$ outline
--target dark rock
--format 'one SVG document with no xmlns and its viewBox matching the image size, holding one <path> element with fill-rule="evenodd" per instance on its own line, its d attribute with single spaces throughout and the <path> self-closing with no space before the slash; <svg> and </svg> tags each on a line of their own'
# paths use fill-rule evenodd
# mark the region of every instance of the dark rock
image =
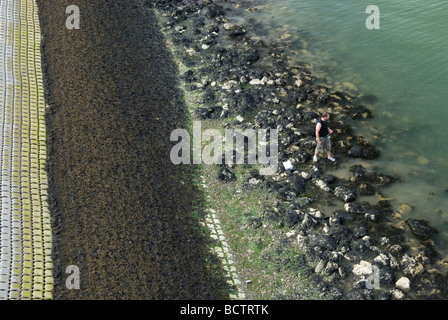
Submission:
<svg viewBox="0 0 448 320">
<path fill-rule="evenodd" d="M 391 300 L 392 298 L 392 294 L 389 292 L 380 292 L 377 297 L 377 300 Z"/>
<path fill-rule="evenodd" d="M 435 277 L 435 281 L 433 281 L 437 284 L 441 291 L 445 296 L 444 300 L 445 299 L 446 300 L 448 296 L 448 273 L 446 273 L 445 276 L 441 274 L 436 274 Z"/>
<path fill-rule="evenodd" d="M 366 259 L 366 256 L 369 252 L 369 246 L 364 240 L 360 239 L 356 239 L 351 242 L 350 249 L 345 255 L 345 258 L 349 260 L 350 261 L 358 261 Z"/>
<path fill-rule="evenodd" d="M 306 93 L 302 92 L 303 93 L 299 93 L 296 97 L 297 102 L 302 102 L 307 100 L 308 96 Z"/>
<path fill-rule="evenodd" d="M 246 91 L 242 91 L 241 93 L 234 95 L 232 104 L 231 105 L 232 110 L 235 110 L 237 113 L 242 114 L 255 110 L 257 108 L 257 104 L 255 96 L 251 94 L 252 93 Z M 263 128 L 266 129 L 266 127 Z"/>
<path fill-rule="evenodd" d="M 313 228 L 317 225 L 317 221 L 314 217 L 307 213 L 305 213 L 302 222 L 301 220 L 301 225 L 305 228 Z"/>
<path fill-rule="evenodd" d="M 328 95 L 320 95 L 319 97 L 318 95 L 317 101 L 321 104 L 327 104 L 329 102 L 329 98 Z"/>
<path fill-rule="evenodd" d="M 379 212 L 373 209 L 369 209 L 364 215 L 364 216 L 367 220 L 374 221 L 378 221 L 380 217 L 380 216 Z"/>
<path fill-rule="evenodd" d="M 411 231 L 415 236 L 421 240 L 426 240 L 430 239 L 433 235 L 434 234 L 438 232 L 438 230 L 430 226 L 428 221 L 423 219 L 417 220 L 419 219 L 413 219 L 411 218 L 406 220 L 407 225 L 410 227 Z"/>
<path fill-rule="evenodd" d="M 389 244 L 391 245 L 387 245 L 387 249 L 392 253 L 390 254 L 394 254 L 397 255 L 403 252 L 404 250 L 404 249 L 401 245 L 395 244 Z"/>
<path fill-rule="evenodd" d="M 354 289 L 346 295 L 347 299 L 350 300 L 365 300 L 362 292 L 363 292 L 362 290 L 358 289 Z"/>
<path fill-rule="evenodd" d="M 225 12 L 223 7 L 215 4 L 212 4 L 212 5 L 204 7 L 202 10 L 203 15 L 209 19 L 212 19 L 220 15 L 225 15 Z"/>
<path fill-rule="evenodd" d="M 320 178 L 322 175 L 322 169 L 321 167 L 313 166 L 309 169 L 308 173 L 309 172 L 312 178 Z"/>
<path fill-rule="evenodd" d="M 358 189 L 361 196 L 365 196 L 374 195 L 376 191 L 374 187 L 371 185 L 367 183 L 363 183 L 359 185 Z"/>
<path fill-rule="evenodd" d="M 315 127 L 313 126 L 305 126 L 307 127 L 302 127 L 299 131 L 301 137 L 308 137 L 306 136 L 314 137 L 315 135 Z"/>
<path fill-rule="evenodd" d="M 366 219 L 374 221 L 376 221 L 380 218 L 379 212 L 369 206 L 369 205 L 356 202 L 349 202 L 344 205 L 344 210 L 345 208 L 346 212 L 355 214 L 359 215 L 363 215 Z"/>
<path fill-rule="evenodd" d="M 366 142 L 364 138 L 362 137 L 358 137 L 358 145 L 362 147 L 362 158 L 370 160 L 378 157 L 380 153 L 379 152 L 374 146 Z"/>
<path fill-rule="evenodd" d="M 295 199 L 296 195 L 296 193 L 291 189 L 287 187 L 283 187 L 278 190 L 278 194 L 281 199 L 287 201 L 291 201 Z"/>
<path fill-rule="evenodd" d="M 367 289 L 366 282 L 366 280 L 361 278 L 362 279 L 357 278 L 355 282 L 353 282 L 353 287 L 354 289 L 358 289 L 359 291 L 359 289 L 364 290 L 362 289 Z"/>
<path fill-rule="evenodd" d="M 205 19 L 201 18 L 196 20 L 195 20 L 193 24 L 193 26 L 197 28 L 201 28 L 205 26 Z"/>
<path fill-rule="evenodd" d="M 353 176 L 352 181 L 360 183 L 362 183 L 369 184 L 367 183 L 373 184 L 371 183 L 382 185 L 380 186 L 385 186 L 396 180 L 394 177 L 380 173 L 373 172 L 369 172 L 361 165 L 355 165 L 350 168 L 350 170 L 353 174 Z"/>
<path fill-rule="evenodd" d="M 349 170 L 353 173 L 353 177 L 355 181 L 360 182 L 368 181 L 369 180 L 369 176 L 367 170 L 361 165 L 352 165 Z"/>
<path fill-rule="evenodd" d="M 219 29 L 220 30 L 218 26 L 216 25 L 211 25 L 210 27 L 209 25 L 208 32 L 209 33 L 219 33 Z"/>
<path fill-rule="evenodd" d="M 336 249 L 337 245 L 336 241 L 335 240 L 332 236 L 315 233 L 311 233 L 308 237 L 308 242 L 310 247 L 317 247 L 324 250 L 330 250 L 332 251 Z"/>
<path fill-rule="evenodd" d="M 353 147 L 348 151 L 348 155 L 351 157 L 357 158 L 361 158 L 363 155 L 363 147 L 362 147 L 358 145 Z"/>
<path fill-rule="evenodd" d="M 305 266 L 306 264 L 306 259 L 304 255 L 303 254 L 299 254 L 294 257 L 295 262 L 300 266 Z"/>
<path fill-rule="evenodd" d="M 367 235 L 368 234 L 368 230 L 367 226 L 363 225 L 359 225 L 353 229 L 353 236 L 356 238 L 361 238 Z"/>
<path fill-rule="evenodd" d="M 253 45 L 257 47 L 264 47 L 266 46 L 263 40 L 259 39 L 261 40 L 257 40 L 253 42 Z"/>
<path fill-rule="evenodd" d="M 400 261 L 401 269 L 405 275 L 409 276 L 410 277 L 414 277 L 419 275 L 426 271 L 422 263 L 417 260 L 416 258 L 411 256 L 407 254 L 405 254 L 401 259 Z"/>
<path fill-rule="evenodd" d="M 248 64 L 251 64 L 259 60 L 260 58 L 260 56 L 258 50 L 254 49 L 247 49 L 242 55 L 242 60 Z"/>
<path fill-rule="evenodd" d="M 205 108 L 196 108 L 195 112 L 197 116 L 198 115 L 201 120 L 210 119 L 218 119 L 227 115 L 227 114 L 223 108 L 219 106 L 213 106 L 215 107 Z"/>
<path fill-rule="evenodd" d="M 339 267 L 337 263 L 329 261 L 326 265 L 323 271 L 323 274 L 328 276 L 329 275 L 330 275 L 337 271 Z"/>
<path fill-rule="evenodd" d="M 370 289 L 367 289 L 367 288 L 363 290 L 363 295 L 365 300 L 374 300 L 374 291 Z"/>
<path fill-rule="evenodd" d="M 258 217 L 249 217 L 248 220 L 248 225 L 256 229 L 260 228 L 262 225 L 262 219 Z"/>
<path fill-rule="evenodd" d="M 256 177 L 252 176 L 252 177 L 247 178 L 245 184 L 246 186 L 251 187 L 259 185 L 264 181 L 262 177 Z"/>
<path fill-rule="evenodd" d="M 235 28 L 230 30 L 229 32 L 230 36 L 235 37 L 243 35 L 247 34 L 246 33 L 246 31 L 243 26 L 236 26 Z"/>
<path fill-rule="evenodd" d="M 304 179 L 296 175 L 293 175 L 289 180 L 292 191 L 296 193 L 297 194 L 301 194 L 305 193 L 306 189 L 306 183 Z"/>
<path fill-rule="evenodd" d="M 337 180 L 337 179 L 334 175 L 328 174 L 326 174 L 322 176 L 321 179 L 326 182 L 326 183 L 331 184 L 335 183 Z"/>
<path fill-rule="evenodd" d="M 378 157 L 380 154 L 380 152 L 372 145 L 364 145 L 363 148 L 363 153 L 362 157 L 365 159 L 370 160 L 378 158 Z"/>
<path fill-rule="evenodd" d="M 311 154 L 306 151 L 302 151 L 297 154 L 297 158 L 299 163 L 304 163 L 311 159 Z"/>
<path fill-rule="evenodd" d="M 313 202 L 314 202 L 314 200 L 313 198 L 305 197 L 299 197 L 295 199 L 294 204 L 296 204 L 301 208 L 306 206 Z"/>
<path fill-rule="evenodd" d="M 301 223 L 302 219 L 303 219 L 304 213 L 298 210 L 291 210 L 287 215 L 285 221 L 286 219 L 286 225 L 290 227 L 293 227 L 300 223 Z"/>
<path fill-rule="evenodd" d="M 341 263 L 342 257 L 342 256 L 339 252 L 335 251 L 331 251 L 333 252 L 328 252 L 327 258 L 328 256 L 328 261 L 337 263 L 337 264 Z"/>
<path fill-rule="evenodd" d="M 378 174 L 377 176 L 376 174 L 377 182 L 379 185 L 384 186 L 388 185 L 397 180 L 397 179 L 391 176 L 383 174 Z"/>
<path fill-rule="evenodd" d="M 390 285 L 394 284 L 394 275 L 393 271 L 389 268 L 385 267 L 381 267 L 383 268 L 380 268 L 379 273 L 380 284 L 385 284 Z"/>
<path fill-rule="evenodd" d="M 354 238 L 353 237 L 353 231 L 349 228 L 345 226 L 339 224 L 335 224 L 333 225 L 328 227 L 327 230 L 327 234 L 333 237 L 338 243 L 344 241 L 349 241 Z"/>
<path fill-rule="evenodd" d="M 351 273 L 351 270 L 352 268 L 348 266 L 344 265 L 343 265 L 339 267 L 338 272 L 341 278 L 345 278 L 346 277 Z"/>
<path fill-rule="evenodd" d="M 218 174 L 218 179 L 222 181 L 229 182 L 233 181 L 237 179 L 234 173 L 229 170 L 229 169 L 225 167 L 221 167 Z"/>
<path fill-rule="evenodd" d="M 425 265 L 426 264 L 431 264 L 435 263 L 437 257 L 439 257 L 439 253 L 431 246 L 427 247 L 424 247 L 420 253 L 416 255 L 415 259 Z"/>
<path fill-rule="evenodd" d="M 313 178 L 312 181 L 316 186 L 324 191 L 329 192 L 333 191 L 332 190 L 331 186 L 323 180 L 319 178 Z"/>
<path fill-rule="evenodd" d="M 273 222 L 277 224 L 278 227 L 284 227 L 286 218 L 287 217 L 287 213 L 284 208 L 280 207 L 281 208 L 274 207 L 276 208 L 269 208 L 264 211 L 263 215 L 268 219 Z"/>
<path fill-rule="evenodd" d="M 332 217 L 336 219 L 341 223 L 350 222 L 355 220 L 357 218 L 352 215 L 344 211 L 340 210 L 336 210 L 335 212 L 334 210 Z"/>
<path fill-rule="evenodd" d="M 278 182 L 273 180 L 270 177 L 265 180 L 265 182 L 267 187 L 273 189 L 274 191 L 278 191 L 279 189 L 283 187 L 283 185 L 282 184 Z"/>
<path fill-rule="evenodd" d="M 189 83 L 197 81 L 197 79 L 194 75 L 194 71 L 190 70 L 189 70 L 184 73 L 183 78 L 186 83 Z"/>
<path fill-rule="evenodd" d="M 209 88 L 208 88 L 204 91 L 203 98 L 203 102 L 208 105 L 214 104 L 216 100 L 216 96 L 214 90 Z"/>
<path fill-rule="evenodd" d="M 374 103 L 378 100 L 377 96 L 370 94 L 362 96 L 362 100 L 368 103 Z"/>
</svg>

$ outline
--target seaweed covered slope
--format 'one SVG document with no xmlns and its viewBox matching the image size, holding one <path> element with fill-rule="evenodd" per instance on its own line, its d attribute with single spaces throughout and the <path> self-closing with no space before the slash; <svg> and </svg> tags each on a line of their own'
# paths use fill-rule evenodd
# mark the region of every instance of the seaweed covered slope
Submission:
<svg viewBox="0 0 448 320">
<path fill-rule="evenodd" d="M 222 298 L 223 281 L 211 278 L 205 263 L 206 246 L 196 222 L 191 216 L 193 205 L 200 200 L 200 195 L 193 183 L 194 168 L 170 164 L 170 132 L 176 128 L 186 126 L 186 114 L 181 94 L 176 88 L 176 69 L 166 48 L 155 17 L 138 2 L 95 0 L 76 1 L 80 12 L 80 29 L 68 29 L 66 25 L 68 1 L 37 0 L 43 37 L 42 48 L 45 94 L 47 106 L 46 119 L 48 155 L 47 169 L 49 177 L 49 201 L 53 231 L 54 299 L 211 299 Z M 66 288 L 67 266 L 78 266 L 80 274 L 80 290 Z"/>
</svg>

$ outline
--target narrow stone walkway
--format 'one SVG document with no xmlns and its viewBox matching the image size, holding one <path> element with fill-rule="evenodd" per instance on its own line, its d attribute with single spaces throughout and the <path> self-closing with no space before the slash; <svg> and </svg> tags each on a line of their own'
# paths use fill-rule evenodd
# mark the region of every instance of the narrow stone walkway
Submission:
<svg viewBox="0 0 448 320">
<path fill-rule="evenodd" d="M 233 300 L 245 300 L 245 295 L 242 289 L 241 282 L 238 277 L 237 272 L 230 248 L 228 244 L 224 234 L 222 230 L 220 221 L 213 209 L 208 209 L 205 223 L 211 234 L 211 238 L 216 241 L 216 245 L 212 249 L 214 253 L 221 261 L 223 265 L 223 269 L 227 272 L 228 284 L 232 287 L 236 288 L 237 292 L 229 294 L 229 298 Z"/>
<path fill-rule="evenodd" d="M 40 59 L 40 29 L 35 2 L 31 0 L 1 0 L 0 5 L 0 162 L 1 167 L 0 258 L 0 299 L 51 299 L 53 281 L 51 256 L 52 240 L 50 216 L 46 201 L 47 191 L 47 178 L 45 170 L 46 152 L 45 104 L 44 100 Z"/>
</svg>

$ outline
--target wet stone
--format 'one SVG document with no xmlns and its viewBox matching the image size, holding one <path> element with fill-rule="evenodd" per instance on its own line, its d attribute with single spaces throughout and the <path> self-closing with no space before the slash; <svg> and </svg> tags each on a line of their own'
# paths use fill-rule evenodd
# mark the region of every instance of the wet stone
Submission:
<svg viewBox="0 0 448 320">
<path fill-rule="evenodd" d="M 427 240 L 431 238 L 434 234 L 438 232 L 437 229 L 434 228 L 430 226 L 428 221 L 423 219 L 407 219 L 406 222 L 409 227 L 414 235 L 421 240 Z"/>
<path fill-rule="evenodd" d="M 356 200 L 356 196 L 352 191 L 347 188 L 343 186 L 339 186 L 335 188 L 334 191 L 335 196 L 345 202 L 351 202 Z"/>
</svg>

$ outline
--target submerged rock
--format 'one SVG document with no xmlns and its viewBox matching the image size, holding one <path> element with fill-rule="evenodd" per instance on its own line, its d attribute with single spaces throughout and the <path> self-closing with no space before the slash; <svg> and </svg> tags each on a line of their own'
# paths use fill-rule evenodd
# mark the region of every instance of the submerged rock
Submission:
<svg viewBox="0 0 448 320">
<path fill-rule="evenodd" d="M 224 110 L 221 106 L 213 106 L 215 107 L 205 108 L 197 108 L 195 111 L 196 115 L 198 115 L 201 120 L 210 119 L 218 119 L 226 116 L 228 111 Z"/>
<path fill-rule="evenodd" d="M 430 239 L 433 235 L 434 234 L 438 232 L 438 230 L 430 226 L 428 221 L 423 219 L 417 220 L 419 219 L 413 219 L 411 218 L 406 220 L 407 225 L 410 227 L 411 231 L 415 236 L 421 240 L 426 240 Z"/>
</svg>

